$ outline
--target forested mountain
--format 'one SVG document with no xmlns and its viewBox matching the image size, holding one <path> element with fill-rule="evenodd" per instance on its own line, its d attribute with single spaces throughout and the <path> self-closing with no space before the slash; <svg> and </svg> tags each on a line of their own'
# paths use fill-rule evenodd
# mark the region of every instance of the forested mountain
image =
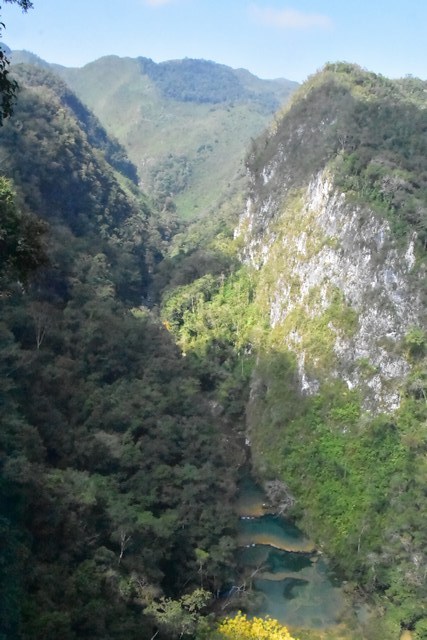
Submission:
<svg viewBox="0 0 427 640">
<path fill-rule="evenodd" d="M 287 495 L 288 516 L 301 524 L 345 581 L 348 600 L 358 604 L 359 617 L 350 613 L 342 625 L 325 630 L 297 629 L 298 638 L 392 639 L 409 630 L 415 640 L 426 638 L 426 343 L 425 329 L 426 163 L 426 83 L 415 79 L 391 81 L 348 64 L 328 65 L 300 88 L 266 131 L 249 146 L 246 160 L 247 182 L 239 181 L 227 191 L 230 174 L 212 173 L 226 199 L 208 215 L 179 226 L 164 192 L 157 212 L 135 184 L 135 170 L 121 148 L 59 78 L 44 68 L 16 64 L 14 70 L 21 89 L 14 115 L 0 131 L 1 364 L 1 593 L 0 634 L 9 640 L 194 638 L 289 637 L 286 631 L 241 619 L 218 627 L 213 619 L 237 608 L 256 611 L 251 575 L 240 575 L 236 560 L 236 518 L 232 509 L 239 473 L 250 457 L 258 481 L 274 480 Z M 157 65 L 145 59 L 123 61 L 113 56 L 71 72 L 97 96 L 101 85 L 122 96 L 121 104 L 104 94 L 117 137 L 123 142 L 142 108 L 172 147 L 174 138 L 158 96 L 187 114 L 217 115 L 243 109 L 249 92 L 257 93 L 258 115 L 275 107 L 247 74 L 193 61 Z M 221 595 L 238 583 L 238 596 L 231 605 Z M 151 104 L 138 83 L 141 76 L 150 88 Z"/>
<path fill-rule="evenodd" d="M 214 418 L 197 370 L 181 354 L 165 328 L 140 305 L 168 234 L 129 179 L 119 174 L 107 158 L 120 156 L 119 165 L 133 178 L 132 165 L 121 157 L 121 151 L 58 79 L 45 71 L 23 66 L 15 71 L 21 88 L 14 116 L 0 131 L 0 151 L 2 164 L 0 249 L 1 253 L 1 514 L 0 636 L 5 639 L 150 638 L 156 631 L 154 618 L 142 615 L 146 605 L 161 606 L 163 596 L 177 598 L 203 586 L 215 592 L 233 571 L 233 525 L 229 498 L 234 492 L 235 469 L 229 462 L 239 456 L 231 435 L 224 444 L 228 418 Z M 183 605 L 183 622 L 176 621 L 177 632 L 193 618 Z M 195 592 L 193 607 L 206 601 L 205 592 Z"/>
<path fill-rule="evenodd" d="M 96 115 L 109 133 L 118 139 L 137 168 L 144 190 L 154 197 L 161 208 L 176 208 L 180 216 L 193 218 L 210 209 L 224 194 L 230 181 L 243 167 L 242 162 L 248 141 L 259 134 L 269 122 L 274 112 L 285 102 L 298 84 L 287 80 L 262 80 L 242 69 L 237 70 L 209 61 L 188 59 L 158 63 L 146 58 L 131 59 L 108 56 L 82 67 L 74 69 L 53 65 L 53 69 L 62 77 L 79 97 Z M 43 61 L 26 52 L 13 52 L 13 62 L 25 61 L 45 65 Z"/>
</svg>

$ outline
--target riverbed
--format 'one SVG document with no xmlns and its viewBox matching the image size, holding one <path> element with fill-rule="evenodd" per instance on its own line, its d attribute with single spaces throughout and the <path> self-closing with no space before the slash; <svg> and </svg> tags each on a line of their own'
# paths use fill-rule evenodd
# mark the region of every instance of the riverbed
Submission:
<svg viewBox="0 0 427 640">
<path fill-rule="evenodd" d="M 238 559 L 240 567 L 247 571 L 252 588 L 263 596 L 260 607 L 255 614 L 263 616 L 268 615 L 291 627 L 301 627 L 311 629 L 322 629 L 337 625 L 345 607 L 342 586 L 312 542 L 304 536 L 301 531 L 285 518 L 277 516 L 266 504 L 266 497 L 262 490 L 250 477 L 246 477 L 241 483 L 236 509 L 239 520 L 238 541 L 240 550 Z"/>
</svg>

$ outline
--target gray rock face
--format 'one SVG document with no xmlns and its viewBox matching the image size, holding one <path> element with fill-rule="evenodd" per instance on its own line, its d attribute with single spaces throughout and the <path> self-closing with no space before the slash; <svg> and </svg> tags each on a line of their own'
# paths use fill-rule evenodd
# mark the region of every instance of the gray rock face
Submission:
<svg viewBox="0 0 427 640">
<path fill-rule="evenodd" d="M 261 287 L 265 290 L 271 326 L 280 328 L 284 344 L 296 354 L 301 391 L 310 395 L 318 391 L 320 382 L 325 376 L 344 380 L 350 389 L 358 388 L 362 393 L 365 408 L 374 412 L 395 410 L 399 405 L 399 384 L 410 369 L 401 345 L 408 328 L 421 323 L 422 306 L 418 292 L 421 275 L 415 267 L 415 236 L 402 248 L 394 240 L 388 223 L 368 208 L 349 202 L 345 195 L 336 191 L 327 172 L 319 172 L 304 191 L 282 193 L 279 199 L 264 191 L 264 196 L 250 196 L 235 233 L 244 237 L 244 259 L 252 263 L 260 272 Z M 325 344 L 329 353 L 328 361 L 313 348 L 314 335 Z M 263 173 L 265 183 L 278 170 L 277 166 Z"/>
</svg>

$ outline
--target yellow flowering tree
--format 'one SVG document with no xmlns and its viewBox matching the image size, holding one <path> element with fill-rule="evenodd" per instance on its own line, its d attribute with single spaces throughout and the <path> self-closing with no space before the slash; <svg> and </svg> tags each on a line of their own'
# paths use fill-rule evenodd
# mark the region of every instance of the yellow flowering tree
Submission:
<svg viewBox="0 0 427 640">
<path fill-rule="evenodd" d="M 219 640 L 298 640 L 292 637 L 286 627 L 281 625 L 278 621 L 270 618 L 256 618 L 248 619 L 245 615 L 240 612 L 234 617 L 225 619 L 217 626 L 218 633 L 216 637 Z"/>
</svg>

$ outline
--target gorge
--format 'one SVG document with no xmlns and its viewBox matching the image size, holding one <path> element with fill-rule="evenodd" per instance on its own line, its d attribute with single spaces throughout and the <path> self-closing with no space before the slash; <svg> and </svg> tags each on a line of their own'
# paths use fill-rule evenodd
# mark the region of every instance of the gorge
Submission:
<svg viewBox="0 0 427 640">
<path fill-rule="evenodd" d="M 253 586 L 227 606 L 227 615 L 240 608 L 274 616 L 300 639 L 394 640 L 409 632 L 415 640 L 426 638 L 426 401 L 425 270 L 427 174 L 426 82 L 412 78 L 392 81 L 343 62 L 326 66 L 292 94 L 284 83 L 263 85 L 243 74 L 195 61 L 162 69 L 144 59 L 133 61 L 107 57 L 81 71 L 52 68 L 20 53 L 13 70 L 21 89 L 14 114 L 0 130 L 1 292 L 1 516 L 0 636 L 12 640 L 130 640 L 223 637 L 214 615 L 221 608 L 215 597 L 242 574 Z M 118 125 L 124 97 L 136 85 L 143 104 L 184 118 L 190 131 L 194 104 L 195 147 L 169 153 L 163 145 L 146 175 L 128 160 L 138 124 L 123 113 L 127 127 Z M 266 513 L 259 487 L 271 480 L 286 488 L 287 516 Z M 112 75 L 107 112 L 92 80 L 99 69 Z M 243 125 L 219 177 L 213 170 L 225 157 L 232 132 L 250 119 L 246 139 Z M 245 441 L 250 444 L 252 484 L 239 485 L 246 460 Z M 203 74 L 203 87 L 189 93 L 194 70 Z M 156 147 L 160 126 L 150 131 L 150 155 Z M 168 134 L 179 142 L 179 126 Z"/>
</svg>

